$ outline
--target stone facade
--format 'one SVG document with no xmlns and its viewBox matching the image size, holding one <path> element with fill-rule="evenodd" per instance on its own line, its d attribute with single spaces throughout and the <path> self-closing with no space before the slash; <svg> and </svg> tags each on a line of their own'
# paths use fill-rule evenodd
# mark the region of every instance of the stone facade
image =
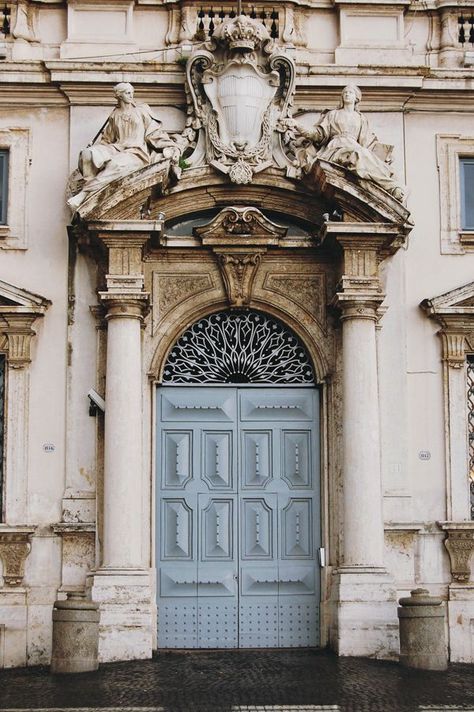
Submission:
<svg viewBox="0 0 474 712">
<path fill-rule="evenodd" d="M 116 0 L 112 3 L 83 0 L 23 0 L 11 6 L 10 33 L 0 40 L 0 149 L 9 151 L 8 217 L 0 229 L 0 351 L 6 361 L 2 519 L 0 525 L 0 661 L 7 667 L 50 662 L 53 601 L 84 590 L 100 605 L 100 661 L 148 658 L 157 644 L 156 607 L 157 448 L 155 399 L 171 349 L 183 332 L 204 316 L 229 309 L 253 309 L 278 319 L 300 338 L 310 356 L 321 397 L 321 608 L 320 641 L 342 654 L 394 658 L 399 652 L 397 599 L 420 585 L 447 603 L 450 660 L 472 663 L 474 612 L 471 504 L 467 364 L 474 351 L 473 237 L 461 224 L 459 158 L 474 156 L 471 47 L 459 42 L 460 17 L 469 15 L 464 2 L 440 3 L 421 8 L 408 2 L 261 2 L 254 7 L 265 29 L 248 29 L 252 4 L 241 3 L 247 19 L 237 23 L 230 2 L 200 8 L 187 0 Z M 111 86 L 132 82 L 136 101 L 155 123 L 154 145 L 142 166 L 122 173 L 67 207 L 86 177 L 76 171 L 78 156 L 105 125 L 116 101 Z M 224 81 L 233 60 L 249 86 L 255 79 L 257 123 L 242 142 L 224 136 L 220 104 L 208 85 Z M 359 142 L 357 159 L 344 157 L 318 142 L 341 100 L 341 89 L 349 84 L 360 88 L 344 107 L 362 117 L 384 143 Z M 105 412 L 88 402 L 91 388 L 105 399 Z"/>
</svg>

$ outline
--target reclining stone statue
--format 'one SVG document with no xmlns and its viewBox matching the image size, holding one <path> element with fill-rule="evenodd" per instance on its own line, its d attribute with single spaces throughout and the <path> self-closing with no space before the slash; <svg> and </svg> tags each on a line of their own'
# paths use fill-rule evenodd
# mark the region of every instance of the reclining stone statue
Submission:
<svg viewBox="0 0 474 712">
<path fill-rule="evenodd" d="M 313 129 L 308 130 L 296 122 L 288 126 L 290 132 L 299 133 L 301 138 L 296 137 L 293 145 L 297 160 L 304 172 L 309 172 L 316 158 L 341 165 L 361 178 L 374 182 L 389 192 L 398 200 L 403 200 L 405 191 L 402 185 L 398 182 L 390 164 L 392 147 L 378 142 L 376 137 L 370 130 L 367 118 L 356 109 L 361 99 L 361 92 L 357 86 L 350 84 L 342 89 L 340 108 L 325 111 Z"/>
<path fill-rule="evenodd" d="M 87 197 L 112 181 L 153 163 L 168 163 L 170 171 L 176 178 L 180 177 L 179 159 L 187 142 L 180 137 L 172 138 L 161 128 L 161 122 L 153 118 L 150 108 L 145 104 L 135 104 L 134 99 L 134 89 L 130 83 L 119 83 L 114 88 L 117 105 L 110 115 L 103 130 L 97 140 L 79 153 L 79 176 L 77 170 L 70 180 L 70 191 L 73 195 L 67 201 L 70 208 L 75 212 Z"/>
</svg>

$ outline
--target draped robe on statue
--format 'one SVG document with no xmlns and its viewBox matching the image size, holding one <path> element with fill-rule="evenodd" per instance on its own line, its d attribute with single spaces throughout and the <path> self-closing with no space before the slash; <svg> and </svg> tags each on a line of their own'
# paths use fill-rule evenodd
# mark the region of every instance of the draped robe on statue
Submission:
<svg viewBox="0 0 474 712">
<path fill-rule="evenodd" d="M 349 111 L 342 109 L 335 109 L 327 112 L 313 130 L 305 134 L 315 143 L 317 149 L 316 158 L 336 163 L 343 166 L 360 177 L 374 182 L 391 193 L 401 189 L 389 164 L 379 158 L 375 151 L 378 144 L 376 136 L 370 131 L 367 119 L 364 115 L 357 111 Z"/>
<path fill-rule="evenodd" d="M 177 145 L 161 127 L 161 123 L 152 117 L 150 109 L 145 103 L 137 106 L 131 105 L 129 111 L 119 107 L 114 109 L 109 118 L 99 141 L 90 147 L 91 161 L 96 175 L 85 182 L 83 189 L 88 192 L 95 191 L 114 180 L 141 168 L 153 162 L 165 159 L 170 159 L 177 162 L 180 152 Z"/>
</svg>

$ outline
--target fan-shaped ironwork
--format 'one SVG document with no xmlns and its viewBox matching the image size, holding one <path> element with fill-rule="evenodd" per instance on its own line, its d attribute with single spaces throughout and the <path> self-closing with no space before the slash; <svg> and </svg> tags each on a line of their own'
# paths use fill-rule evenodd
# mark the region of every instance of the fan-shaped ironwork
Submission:
<svg viewBox="0 0 474 712">
<path fill-rule="evenodd" d="M 163 383 L 187 384 L 238 383 L 261 384 L 314 384 L 314 374 L 307 351 L 297 336 L 277 320 L 255 311 L 222 312 L 203 318 L 184 332 L 171 351 L 164 370 Z"/>
</svg>

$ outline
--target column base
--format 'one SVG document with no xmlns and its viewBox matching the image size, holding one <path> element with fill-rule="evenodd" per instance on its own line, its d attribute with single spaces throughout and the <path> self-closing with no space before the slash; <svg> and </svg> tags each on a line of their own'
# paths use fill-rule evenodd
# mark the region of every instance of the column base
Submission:
<svg viewBox="0 0 474 712">
<path fill-rule="evenodd" d="M 474 643 L 473 634 L 474 612 L 474 583 L 451 583 L 448 589 L 448 598 L 447 607 L 448 615 L 450 662 L 469 663 L 474 662 Z"/>
<path fill-rule="evenodd" d="M 372 567 L 341 567 L 333 573 L 331 596 L 331 609 L 330 646 L 339 656 L 359 656 L 383 659 L 398 659 L 399 651 L 399 638 L 397 612 L 397 596 L 394 583 L 384 568 Z"/>
<path fill-rule="evenodd" d="M 92 599 L 100 605 L 99 648 L 99 662 L 108 662 L 151 658 L 153 642 L 152 588 L 149 570 L 101 568 L 92 574 L 90 583 Z"/>
</svg>

